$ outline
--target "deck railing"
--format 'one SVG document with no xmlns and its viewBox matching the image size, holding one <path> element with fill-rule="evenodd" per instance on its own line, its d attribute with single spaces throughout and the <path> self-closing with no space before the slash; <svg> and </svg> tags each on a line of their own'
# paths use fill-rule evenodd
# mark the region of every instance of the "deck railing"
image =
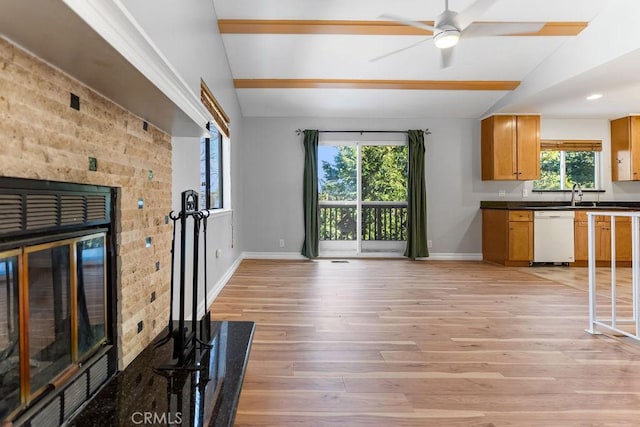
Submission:
<svg viewBox="0 0 640 427">
<path fill-rule="evenodd" d="M 640 212 L 588 212 L 588 271 L 589 293 L 589 327 L 586 331 L 592 334 L 598 334 L 597 326 L 640 341 L 640 310 L 638 306 L 640 291 Z M 622 301 L 617 284 L 616 261 L 616 217 L 631 217 L 632 276 L 631 291 L 631 313 L 627 302 L 621 307 L 618 301 Z M 598 295 L 598 289 L 596 281 L 596 235 L 595 216 L 604 216 L 610 218 L 611 248 L 611 272 L 610 295 L 602 294 Z M 604 303 L 604 310 L 610 313 L 606 316 L 599 317 L 598 308 L 598 299 L 609 301 Z M 621 328 L 627 324 L 626 330 Z M 621 311 L 625 315 L 619 315 Z"/>
<path fill-rule="evenodd" d="M 407 202 L 362 202 L 362 241 L 406 241 Z M 320 202 L 320 213 L 319 217 L 320 227 L 320 240 L 340 241 L 357 240 L 357 204 Z"/>
</svg>

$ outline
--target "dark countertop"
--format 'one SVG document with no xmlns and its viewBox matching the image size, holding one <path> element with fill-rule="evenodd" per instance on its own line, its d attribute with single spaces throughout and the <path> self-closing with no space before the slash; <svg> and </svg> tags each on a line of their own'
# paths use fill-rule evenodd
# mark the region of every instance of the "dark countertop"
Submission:
<svg viewBox="0 0 640 427">
<path fill-rule="evenodd" d="M 626 209 L 633 210 L 640 209 L 640 202 L 634 201 L 612 201 L 590 202 L 584 202 L 576 203 L 575 207 L 570 206 L 570 202 L 558 201 L 480 201 L 480 209 L 518 210 L 543 210 L 548 209 L 561 210 L 580 209 L 589 210 Z"/>
<path fill-rule="evenodd" d="M 232 426 L 234 420 L 255 327 L 255 322 L 225 321 L 211 323 L 211 349 L 203 351 L 199 369 L 175 370 L 158 369 L 172 359 L 172 341 L 155 349 L 152 343 L 123 371 L 116 374 L 104 387 L 67 425 L 79 427 L 89 426 L 98 427 L 149 425 L 212 426 Z"/>
</svg>

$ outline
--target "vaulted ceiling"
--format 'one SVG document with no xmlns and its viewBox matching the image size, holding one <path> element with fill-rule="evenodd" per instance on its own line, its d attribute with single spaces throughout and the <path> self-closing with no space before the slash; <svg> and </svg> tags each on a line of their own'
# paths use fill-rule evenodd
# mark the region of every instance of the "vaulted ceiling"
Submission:
<svg viewBox="0 0 640 427">
<path fill-rule="evenodd" d="M 560 117 L 611 117 L 640 112 L 640 85 L 636 82 L 640 69 L 640 30 L 635 29 L 640 10 L 635 0 L 498 0 L 475 21 L 485 22 L 538 22 L 546 24 L 538 31 L 530 34 L 461 39 L 456 47 L 452 65 L 441 69 L 439 50 L 424 30 L 400 25 L 380 16 L 390 14 L 429 24 L 445 9 L 445 0 L 326 0 L 321 2 L 308 0 L 213 0 L 221 33 L 243 113 L 247 116 L 372 117 L 453 117 L 478 118 L 491 112 L 528 112 Z M 449 9 L 461 12 L 475 0 L 449 0 Z M 603 99 L 588 102 L 584 98 L 593 92 L 603 92 Z M 375 60 L 383 55 L 413 44 L 412 48 Z"/>
<path fill-rule="evenodd" d="M 226 69 L 228 60 L 243 115 L 250 117 L 362 117 L 387 118 L 436 117 L 479 118 L 492 113 L 539 113 L 546 117 L 611 118 L 640 113 L 640 0 L 497 0 L 475 20 L 483 22 L 538 22 L 545 25 L 531 34 L 460 39 L 451 66 L 441 69 L 440 52 L 423 29 L 403 26 L 382 17 L 386 13 L 431 25 L 445 7 L 445 0 L 195 0 L 189 6 L 207 15 L 215 12 L 226 54 L 219 62 Z M 101 25 L 88 25 L 66 6 L 81 10 L 116 10 L 123 28 L 141 29 L 126 11 L 127 4 L 139 13 L 151 14 L 167 37 L 181 33 L 212 38 L 214 28 L 173 14 L 174 2 L 156 2 L 148 12 L 136 0 L 3 0 L 0 4 L 0 35 L 12 40 L 162 128 L 184 135 L 200 133 L 203 116 L 195 93 L 183 94 L 179 78 L 157 80 L 168 87 L 151 83 L 144 62 L 132 62 L 129 43 L 96 12 L 94 17 Z M 139 33 L 140 49 L 132 58 L 144 59 L 152 52 L 150 39 Z M 449 0 L 449 9 L 462 12 L 476 0 Z M 585 97 L 595 91 L 604 94 L 600 100 L 586 102 Z M 379 57 L 414 44 L 415 46 L 384 58 Z M 161 102 L 148 101 L 176 92 Z M 110 46 L 115 39 L 123 45 Z"/>
</svg>

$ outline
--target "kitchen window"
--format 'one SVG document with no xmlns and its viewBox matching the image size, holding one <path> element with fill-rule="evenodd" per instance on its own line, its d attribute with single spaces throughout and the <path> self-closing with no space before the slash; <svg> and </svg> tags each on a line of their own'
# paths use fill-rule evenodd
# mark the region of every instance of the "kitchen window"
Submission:
<svg viewBox="0 0 640 427">
<path fill-rule="evenodd" d="M 571 190 L 574 184 L 579 184 L 583 190 L 600 190 L 600 153 L 602 149 L 601 141 L 592 141 L 574 140 L 570 141 L 560 140 L 542 140 L 541 145 L 540 163 L 541 169 L 541 175 L 539 180 L 534 181 L 533 191 L 556 191 Z"/>
</svg>

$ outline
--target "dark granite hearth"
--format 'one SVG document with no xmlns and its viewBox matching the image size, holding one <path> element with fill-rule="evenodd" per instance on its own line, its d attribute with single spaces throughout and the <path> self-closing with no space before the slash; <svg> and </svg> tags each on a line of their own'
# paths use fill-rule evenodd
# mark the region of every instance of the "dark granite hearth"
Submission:
<svg viewBox="0 0 640 427">
<path fill-rule="evenodd" d="M 99 426 L 111 427 L 116 426 L 163 425 L 186 426 L 232 426 L 237 407 L 255 326 L 254 322 L 211 322 L 212 348 L 203 352 L 200 359 L 200 369 L 165 370 L 156 368 L 166 366 L 170 362 L 173 347 L 171 342 L 155 349 L 152 343 L 124 370 L 111 379 L 97 395 L 67 425 L 76 427 Z"/>
</svg>

